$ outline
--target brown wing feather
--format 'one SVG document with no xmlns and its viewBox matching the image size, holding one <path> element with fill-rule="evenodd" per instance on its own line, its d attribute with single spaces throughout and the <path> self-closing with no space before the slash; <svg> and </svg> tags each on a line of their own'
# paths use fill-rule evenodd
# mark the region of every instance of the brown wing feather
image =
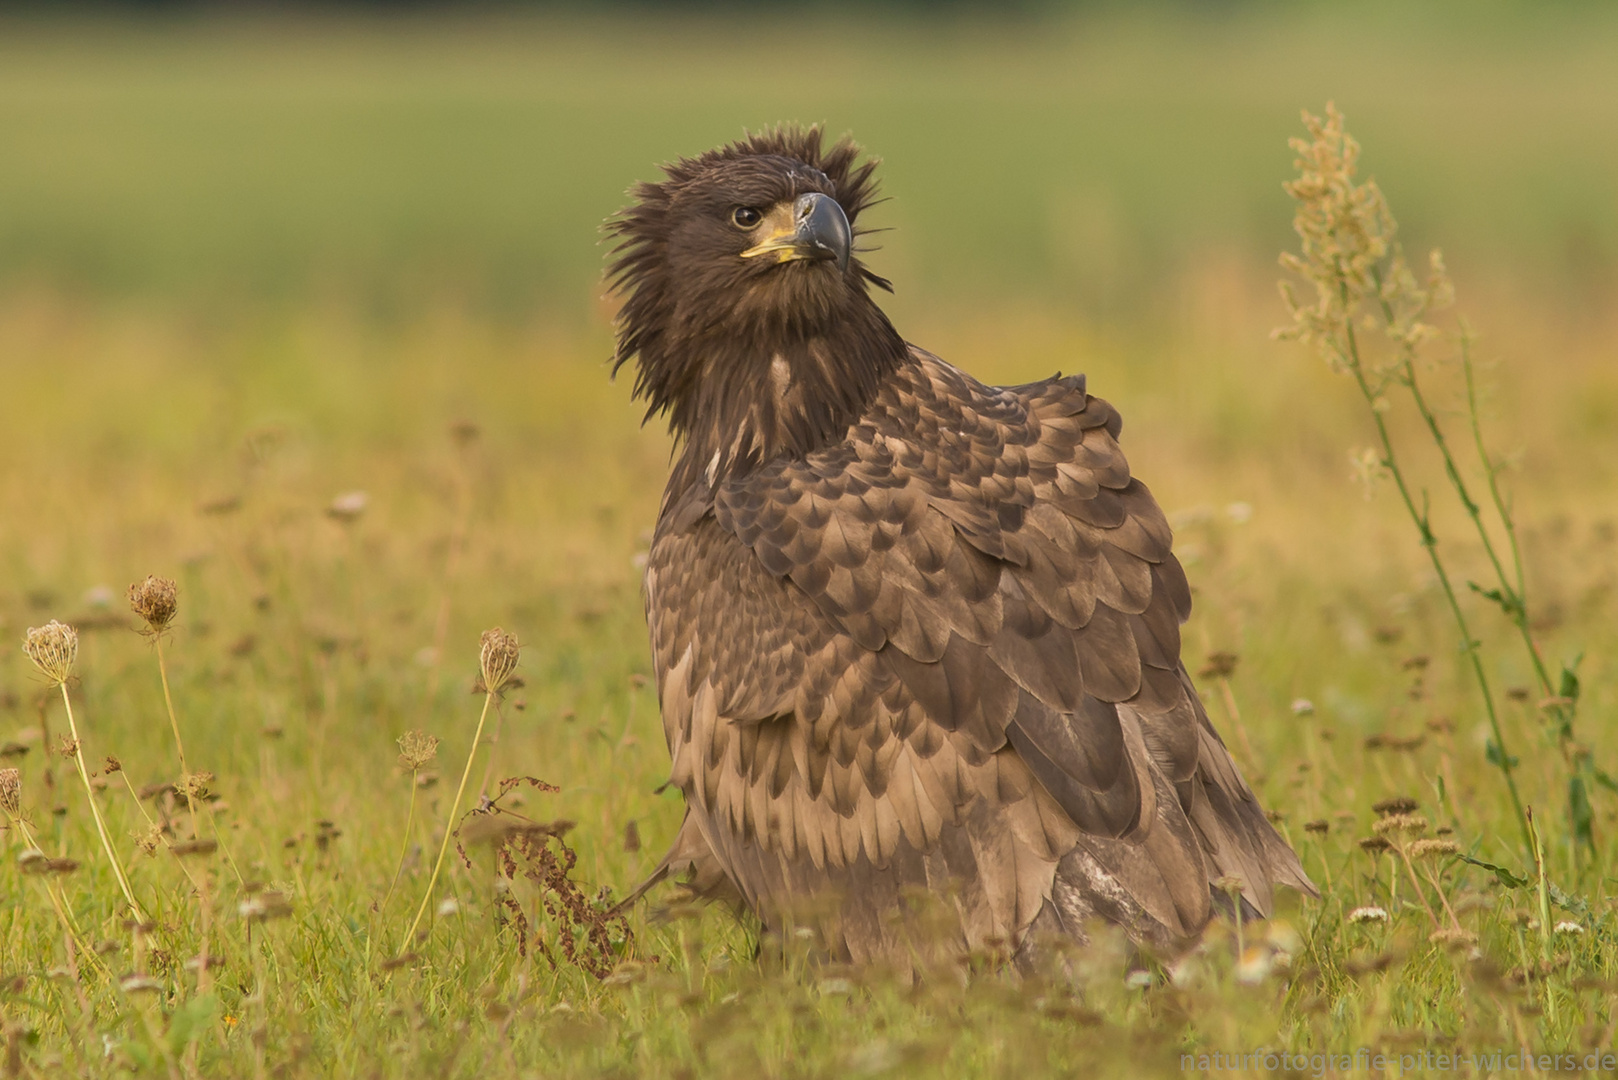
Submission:
<svg viewBox="0 0 1618 1080">
<path fill-rule="evenodd" d="M 955 894 L 965 943 L 1018 936 L 1044 907 L 1068 924 L 1085 905 L 1168 939 L 1196 932 L 1209 915 L 1209 881 L 1240 875 L 1250 904 L 1267 914 L 1276 880 L 1313 891 L 1294 856 L 1267 822 L 1207 719 L 1179 660 L 1179 628 L 1191 600 L 1161 511 L 1124 462 L 1117 413 L 1072 378 L 991 390 L 929 355 L 917 351 L 842 443 L 803 459 L 785 459 L 669 501 L 646 570 L 647 606 L 673 771 L 699 831 L 740 892 L 768 921 L 828 889 L 843 897 L 829 928 L 840 950 L 859 958 L 893 949 L 901 932 L 885 916 L 896 888 L 916 886 Z M 1117 896 L 1100 898 L 1100 874 Z"/>
</svg>

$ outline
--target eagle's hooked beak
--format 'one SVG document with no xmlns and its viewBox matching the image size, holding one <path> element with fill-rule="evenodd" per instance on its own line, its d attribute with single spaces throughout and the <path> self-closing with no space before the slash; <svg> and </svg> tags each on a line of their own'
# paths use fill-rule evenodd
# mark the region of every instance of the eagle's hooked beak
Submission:
<svg viewBox="0 0 1618 1080">
<path fill-rule="evenodd" d="M 747 259 L 775 253 L 780 262 L 798 260 L 835 261 L 840 271 L 846 271 L 851 249 L 851 227 L 843 210 L 834 198 L 818 193 L 810 193 L 798 197 L 790 207 L 783 203 L 768 214 L 763 223 L 765 239 L 743 252 L 741 256 Z"/>
</svg>

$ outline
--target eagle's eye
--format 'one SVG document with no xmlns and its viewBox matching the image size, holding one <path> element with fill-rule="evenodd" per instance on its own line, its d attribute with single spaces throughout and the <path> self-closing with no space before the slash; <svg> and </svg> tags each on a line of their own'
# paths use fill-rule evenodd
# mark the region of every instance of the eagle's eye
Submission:
<svg viewBox="0 0 1618 1080">
<path fill-rule="evenodd" d="M 751 229 L 757 226 L 762 220 L 762 212 L 755 208 L 743 206 L 735 208 L 732 212 L 731 217 L 733 224 L 742 229 Z"/>
</svg>

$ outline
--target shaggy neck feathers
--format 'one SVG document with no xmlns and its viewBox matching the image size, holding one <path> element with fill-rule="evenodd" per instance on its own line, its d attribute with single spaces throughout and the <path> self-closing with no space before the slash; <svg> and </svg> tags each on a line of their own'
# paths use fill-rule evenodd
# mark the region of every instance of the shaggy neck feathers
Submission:
<svg viewBox="0 0 1618 1080">
<path fill-rule="evenodd" d="M 870 286 L 889 287 L 855 258 L 842 273 L 825 264 L 764 265 L 738 256 L 737 239 L 724 223 L 733 205 L 769 206 L 811 190 L 835 197 L 859 239 L 858 215 L 875 200 L 874 167 L 846 138 L 824 149 L 819 128 L 782 128 L 664 167 L 667 179 L 635 186 L 635 202 L 608 223 L 608 233 L 619 240 L 608 274 L 612 287 L 622 297 L 614 371 L 633 360 L 636 369 L 635 396 L 647 402 L 646 420 L 663 413 L 681 446 L 670 484 L 670 494 L 758 467 L 781 455 L 804 456 L 843 437 L 906 356 L 906 345 L 868 293 Z"/>
<path fill-rule="evenodd" d="M 779 456 L 802 457 L 844 437 L 907 354 L 904 342 L 875 304 L 864 297 L 857 309 L 813 332 L 737 339 L 719 335 L 686 343 L 658 361 L 691 371 L 667 406 L 670 430 L 683 441 L 670 486 L 679 489 L 699 481 L 711 487 L 726 476 L 751 470 Z"/>
</svg>

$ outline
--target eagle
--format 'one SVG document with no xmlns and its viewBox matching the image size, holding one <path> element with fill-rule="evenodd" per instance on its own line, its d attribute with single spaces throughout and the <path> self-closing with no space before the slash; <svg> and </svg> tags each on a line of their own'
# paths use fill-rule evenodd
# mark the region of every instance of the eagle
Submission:
<svg viewBox="0 0 1618 1080">
<path fill-rule="evenodd" d="M 861 219 L 876 200 L 875 165 L 848 136 L 829 144 L 819 127 L 786 126 L 663 166 L 663 179 L 631 188 L 631 204 L 609 220 L 608 284 L 619 299 L 613 372 L 634 363 L 634 396 L 667 422 L 676 446 L 644 570 L 644 600 L 672 785 L 684 793 L 685 817 L 668 854 L 629 902 L 674 873 L 703 895 L 728 897 L 776 933 L 811 922 L 831 955 L 855 963 L 914 954 L 919 925 L 959 950 L 1024 949 L 1050 937 L 1085 943 L 1091 919 L 1119 924 L 1136 941 L 1167 948 L 1193 940 L 1219 910 L 1269 916 L 1278 883 L 1317 896 L 1296 855 L 1273 827 L 1209 719 L 1182 661 L 1180 631 L 1192 601 L 1165 516 L 1120 449 L 1121 416 L 1077 375 L 990 387 L 901 336 L 871 294 L 892 287 L 860 260 Z M 909 917 L 932 897 L 944 920 Z"/>
</svg>

